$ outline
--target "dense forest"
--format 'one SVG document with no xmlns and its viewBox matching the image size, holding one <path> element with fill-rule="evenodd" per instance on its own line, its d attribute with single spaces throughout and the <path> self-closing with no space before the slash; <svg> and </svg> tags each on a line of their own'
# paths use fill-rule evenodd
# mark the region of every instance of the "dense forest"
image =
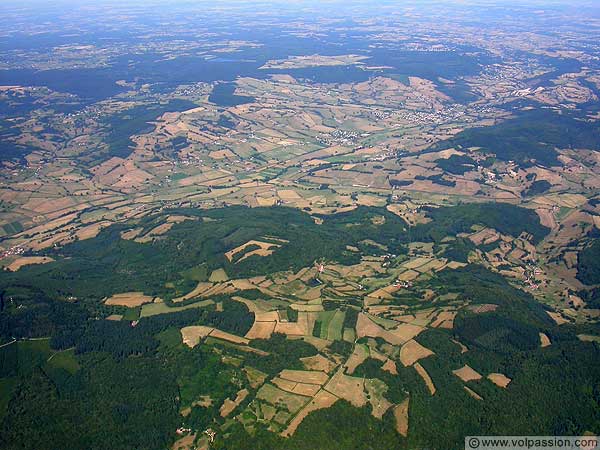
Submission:
<svg viewBox="0 0 600 450">
<path fill-rule="evenodd" d="M 588 285 L 595 285 L 600 284 L 600 239 L 595 239 L 590 243 L 578 254 L 577 271 L 577 278 L 584 283 Z"/>
<path fill-rule="evenodd" d="M 566 149 L 585 148 L 596 150 L 600 150 L 600 136 L 596 125 L 571 114 L 557 114 L 550 111 L 534 110 L 519 113 L 518 117 L 490 126 L 465 130 L 450 139 L 434 145 L 430 150 L 435 151 L 451 148 L 459 148 L 480 147 L 484 152 L 494 154 L 497 159 L 503 161 L 513 161 L 524 167 L 529 167 L 535 164 L 539 164 L 547 166 L 561 166 L 556 148 Z M 456 166 L 452 165 L 450 169 Z"/>
</svg>

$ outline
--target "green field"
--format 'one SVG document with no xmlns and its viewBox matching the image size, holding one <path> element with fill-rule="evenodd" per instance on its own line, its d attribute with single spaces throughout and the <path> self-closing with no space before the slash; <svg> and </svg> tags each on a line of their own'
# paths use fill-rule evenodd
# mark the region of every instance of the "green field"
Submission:
<svg viewBox="0 0 600 450">
<path fill-rule="evenodd" d="M 76 373 L 80 368 L 80 366 L 75 356 L 75 349 L 71 349 L 55 353 L 48 359 L 47 363 L 50 367 L 63 369 L 72 374 Z"/>
<path fill-rule="evenodd" d="M 326 339 L 331 340 L 342 340 L 342 331 L 344 322 L 345 312 L 338 310 L 336 310 L 330 320 L 327 330 L 327 335 Z"/>
<path fill-rule="evenodd" d="M 210 282 L 216 283 L 228 281 L 229 278 L 228 278 L 227 274 L 224 269 L 220 268 L 213 271 L 210 276 L 209 279 Z"/>
<path fill-rule="evenodd" d="M 3 229 L 6 234 L 11 235 L 16 234 L 20 232 L 24 229 L 22 224 L 18 221 L 13 221 L 13 222 L 6 224 L 2 226 Z"/>
<path fill-rule="evenodd" d="M 328 339 L 329 329 L 329 325 L 335 314 L 335 311 L 324 311 L 318 313 L 318 317 L 315 323 L 315 336 L 319 337 L 322 339 Z M 316 334 L 318 329 L 318 335 Z"/>
<path fill-rule="evenodd" d="M 214 304 L 214 300 L 204 300 L 182 306 L 170 306 L 165 303 L 155 303 L 147 304 L 143 305 L 140 313 L 140 317 L 149 317 L 161 314 L 174 313 L 191 309 L 198 308 L 204 308 Z"/>
</svg>

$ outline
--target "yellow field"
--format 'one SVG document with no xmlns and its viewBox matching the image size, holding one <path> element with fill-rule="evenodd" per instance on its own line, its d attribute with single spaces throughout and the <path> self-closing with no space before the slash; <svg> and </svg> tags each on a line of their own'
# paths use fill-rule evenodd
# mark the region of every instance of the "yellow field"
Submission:
<svg viewBox="0 0 600 450">
<path fill-rule="evenodd" d="M 504 388 L 506 388 L 508 385 L 512 380 L 504 375 L 505 374 L 497 373 L 489 373 L 487 377 L 488 379 L 498 386 Z"/>
<path fill-rule="evenodd" d="M 457 313 L 456 311 L 441 311 L 438 315 L 434 321 L 432 322 L 430 326 L 435 328 L 437 327 L 450 329 L 453 328 L 454 319 Z"/>
<path fill-rule="evenodd" d="M 288 392 L 309 397 L 312 397 L 320 390 L 321 386 L 317 384 L 305 383 L 301 383 L 277 377 L 275 377 L 270 381 L 279 388 L 287 392 Z"/>
<path fill-rule="evenodd" d="M 434 354 L 433 352 L 420 344 L 414 340 L 410 340 L 402 346 L 400 353 L 400 360 L 404 366 L 410 366 L 419 360 L 425 358 Z"/>
<path fill-rule="evenodd" d="M 261 321 L 255 320 L 255 321 L 251 329 L 246 333 L 245 337 L 249 339 L 269 339 L 274 331 L 277 321 Z"/>
<path fill-rule="evenodd" d="M 248 339 L 226 332 L 220 330 L 215 328 L 210 334 L 210 337 L 223 340 L 237 344 L 247 345 L 250 341 Z"/>
<path fill-rule="evenodd" d="M 249 343 L 248 339 L 229 333 L 220 330 L 212 327 L 202 326 L 189 326 L 181 329 L 182 338 L 184 343 L 190 347 L 194 347 L 203 339 L 209 337 L 226 341 L 236 344 L 245 345 Z"/>
<path fill-rule="evenodd" d="M 238 391 L 234 400 L 226 399 L 223 404 L 220 408 L 220 415 L 224 418 L 228 416 L 236 407 L 240 405 L 245 398 L 249 395 L 249 391 L 247 389 L 243 389 Z"/>
<path fill-rule="evenodd" d="M 388 372 L 393 375 L 398 375 L 397 367 L 395 362 L 388 358 L 382 366 L 381 369 Z"/>
<path fill-rule="evenodd" d="M 7 267 L 7 269 L 14 272 L 27 265 L 40 264 L 45 264 L 54 261 L 54 259 L 49 257 L 43 257 L 34 256 L 30 257 L 19 257 L 15 260 L 10 263 Z"/>
<path fill-rule="evenodd" d="M 346 372 L 350 375 L 352 375 L 357 367 L 365 361 L 369 356 L 369 351 L 368 347 L 364 344 L 356 344 L 353 352 L 346 362 L 345 364 L 346 368 Z"/>
<path fill-rule="evenodd" d="M 401 341 L 403 343 L 408 341 L 419 335 L 425 328 L 421 326 L 408 323 L 402 323 L 396 328 L 389 331 L 392 334 L 398 337 Z"/>
<path fill-rule="evenodd" d="M 436 388 L 431 378 L 427 372 L 421 365 L 421 364 L 417 362 L 417 363 L 414 364 L 414 367 L 417 372 L 421 377 L 422 378 L 431 394 L 433 396 L 436 392 Z"/>
<path fill-rule="evenodd" d="M 312 371 L 290 370 L 286 369 L 281 372 L 279 376 L 283 379 L 299 383 L 308 383 L 313 384 L 322 385 L 329 379 L 328 375 L 323 372 L 319 371 Z"/>
<path fill-rule="evenodd" d="M 560 313 L 556 312 L 546 311 L 547 314 L 559 325 L 564 324 L 569 322 L 568 320 L 563 317 Z"/>
<path fill-rule="evenodd" d="M 124 315 L 117 314 L 113 314 L 106 317 L 105 320 L 118 321 L 122 320 L 123 316 Z"/>
<path fill-rule="evenodd" d="M 215 328 L 204 326 L 189 326 L 181 329 L 182 339 L 184 344 L 192 348 L 196 346 L 200 341 L 208 336 Z"/>
<path fill-rule="evenodd" d="M 368 402 L 364 390 L 364 378 L 351 377 L 344 374 L 343 369 L 339 369 L 325 386 L 324 389 L 333 394 L 339 398 L 346 400 L 357 407 L 362 407 Z"/>
<path fill-rule="evenodd" d="M 468 365 L 464 365 L 463 367 L 459 369 L 453 370 L 453 374 L 455 375 L 463 381 L 466 382 L 474 380 L 478 380 L 482 378 L 482 376 Z"/>
<path fill-rule="evenodd" d="M 409 415 L 409 396 L 405 400 L 394 408 L 394 415 L 396 423 L 396 431 L 401 435 L 405 437 L 408 435 L 409 421 L 408 423 Z"/>
<path fill-rule="evenodd" d="M 239 253 L 244 252 L 245 249 L 250 246 L 257 246 L 261 248 L 249 252 L 244 255 L 238 262 L 239 262 L 249 257 L 254 255 L 263 256 L 268 256 L 273 253 L 272 248 L 278 248 L 282 246 L 279 244 L 270 243 L 254 240 L 250 240 L 244 244 L 237 247 L 225 253 L 226 258 L 230 261 Z"/>
<path fill-rule="evenodd" d="M 140 306 L 147 303 L 151 303 L 154 298 L 150 296 L 144 295 L 143 292 L 126 292 L 128 293 L 115 294 L 106 300 L 104 304 L 111 306 L 123 306 L 132 308 Z"/>
<path fill-rule="evenodd" d="M 358 337 L 380 337 L 393 345 L 399 345 L 405 342 L 403 338 L 391 331 L 386 330 L 374 322 L 364 313 L 360 313 L 358 317 L 356 329 Z"/>
<path fill-rule="evenodd" d="M 539 335 L 540 340 L 540 344 L 542 348 L 547 347 L 551 345 L 551 342 L 549 338 L 546 334 L 540 332 Z"/>
</svg>

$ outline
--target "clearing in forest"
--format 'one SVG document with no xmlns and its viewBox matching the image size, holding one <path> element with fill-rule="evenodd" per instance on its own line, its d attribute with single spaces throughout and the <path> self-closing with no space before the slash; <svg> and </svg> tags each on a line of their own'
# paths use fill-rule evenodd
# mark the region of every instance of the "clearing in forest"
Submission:
<svg viewBox="0 0 600 450">
<path fill-rule="evenodd" d="M 263 256 L 269 256 L 274 252 L 273 248 L 278 248 L 282 245 L 273 243 L 260 241 L 256 240 L 251 240 L 225 253 L 226 257 L 231 263 L 239 253 L 243 253 L 243 256 L 236 261 L 239 262 L 249 257 L 254 255 Z M 252 250 L 246 252 L 247 247 L 251 247 Z"/>
<path fill-rule="evenodd" d="M 468 365 L 464 365 L 463 367 L 459 369 L 453 370 L 453 374 L 460 378 L 462 381 L 466 382 L 474 380 L 478 380 L 482 378 L 482 376 Z"/>
<path fill-rule="evenodd" d="M 540 340 L 540 344 L 542 348 L 547 347 L 551 345 L 551 342 L 549 338 L 546 334 L 540 332 L 539 335 Z"/>
<path fill-rule="evenodd" d="M 163 302 L 159 302 L 155 301 L 156 302 L 143 305 L 141 310 L 140 317 L 148 317 L 161 314 L 174 313 L 189 309 L 206 307 L 214 304 L 214 300 L 205 300 L 193 303 L 183 306 L 169 306 Z"/>
<path fill-rule="evenodd" d="M 505 374 L 497 373 L 490 373 L 487 377 L 488 379 L 498 386 L 504 388 L 506 388 L 508 385 L 512 380 L 504 375 Z"/>
<path fill-rule="evenodd" d="M 480 304 L 478 305 L 473 305 L 468 307 L 468 309 L 477 314 L 481 314 L 483 313 L 495 311 L 498 307 L 498 305 L 494 304 Z"/>
<path fill-rule="evenodd" d="M 436 388 L 431 378 L 425 369 L 418 362 L 414 364 L 414 368 L 424 381 L 431 395 L 434 395 L 436 392 Z"/>
<path fill-rule="evenodd" d="M 109 306 L 123 306 L 132 308 L 140 306 L 147 303 L 151 303 L 154 297 L 148 296 L 143 294 L 143 292 L 127 292 L 125 293 L 115 294 L 106 300 L 105 304 Z"/>
<path fill-rule="evenodd" d="M 200 341 L 208 336 L 215 328 L 204 326 L 189 326 L 181 329 L 182 339 L 184 344 L 192 348 L 196 346 Z"/>
<path fill-rule="evenodd" d="M 394 409 L 394 416 L 396 423 L 396 429 L 399 434 L 406 437 L 408 433 L 408 427 L 409 397 L 407 397 L 403 402 L 397 405 Z"/>
<path fill-rule="evenodd" d="M 209 278 L 209 281 L 215 283 L 228 281 L 229 278 L 224 269 L 220 268 L 222 269 L 217 269 L 212 272 Z"/>
<path fill-rule="evenodd" d="M 554 320 L 557 325 L 561 325 L 570 322 L 566 319 L 559 313 L 558 312 L 546 311 L 547 314 Z"/>
<path fill-rule="evenodd" d="M 226 341 L 236 344 L 245 345 L 249 343 L 248 339 L 229 333 L 220 330 L 212 327 L 202 326 L 189 326 L 181 329 L 182 338 L 184 343 L 185 344 L 192 348 L 198 344 L 203 339 L 209 337 Z"/>
<path fill-rule="evenodd" d="M 458 341 L 454 339 L 451 339 L 452 342 L 459 346 L 461 350 L 461 354 L 467 353 L 468 349 L 465 345 Z"/>
<path fill-rule="evenodd" d="M 7 266 L 8 270 L 14 272 L 18 270 L 22 267 L 27 265 L 40 264 L 45 264 L 54 261 L 54 259 L 49 257 L 41 256 L 30 256 L 28 257 L 20 257 L 12 262 Z"/>
</svg>

